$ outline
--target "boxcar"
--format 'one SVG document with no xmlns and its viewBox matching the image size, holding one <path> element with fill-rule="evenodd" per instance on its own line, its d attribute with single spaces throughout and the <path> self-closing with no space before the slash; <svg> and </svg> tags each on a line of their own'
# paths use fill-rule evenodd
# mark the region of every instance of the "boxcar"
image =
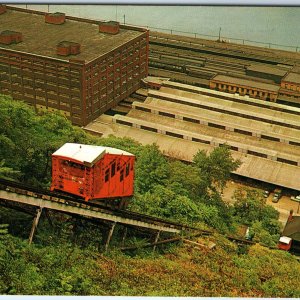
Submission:
<svg viewBox="0 0 300 300">
<path fill-rule="evenodd" d="M 128 152 L 113 148 L 99 146 L 70 143 L 66 143 L 52 155 L 52 179 L 51 190 L 57 190 L 72 194 L 84 198 L 86 201 L 94 199 L 100 199 L 129 197 L 133 195 L 134 173 L 134 168 L 135 156 Z"/>
</svg>

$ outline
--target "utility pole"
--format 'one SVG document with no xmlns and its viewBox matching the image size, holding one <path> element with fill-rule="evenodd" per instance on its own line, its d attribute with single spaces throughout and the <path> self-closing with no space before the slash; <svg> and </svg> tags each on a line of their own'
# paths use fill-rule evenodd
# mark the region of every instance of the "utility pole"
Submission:
<svg viewBox="0 0 300 300">
<path fill-rule="evenodd" d="M 219 29 L 219 37 L 218 41 L 221 42 L 221 26 Z"/>
<path fill-rule="evenodd" d="M 124 26 L 125 24 L 125 13 L 123 16 L 124 22 Z"/>
</svg>

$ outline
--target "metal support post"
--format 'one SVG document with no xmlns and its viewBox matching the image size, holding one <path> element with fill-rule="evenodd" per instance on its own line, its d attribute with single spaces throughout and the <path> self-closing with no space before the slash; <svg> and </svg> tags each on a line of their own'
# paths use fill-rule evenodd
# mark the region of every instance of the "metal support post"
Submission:
<svg viewBox="0 0 300 300">
<path fill-rule="evenodd" d="M 38 208 L 36 212 L 37 212 L 37 213 L 33 221 L 33 222 L 29 238 L 29 244 L 31 244 L 33 239 L 34 233 L 37 227 L 42 211 L 43 208 L 41 207 L 39 208 Z"/>
<path fill-rule="evenodd" d="M 160 233 L 160 231 L 158 231 L 156 235 L 154 243 L 157 243 L 159 239 Z M 156 245 L 154 245 L 153 247 L 153 251 L 154 253 L 156 249 Z"/>
<path fill-rule="evenodd" d="M 105 250 L 106 252 L 108 248 L 112 237 L 113 233 L 116 223 L 117 222 L 114 222 L 111 227 L 108 233 L 108 235 L 105 245 Z"/>
</svg>

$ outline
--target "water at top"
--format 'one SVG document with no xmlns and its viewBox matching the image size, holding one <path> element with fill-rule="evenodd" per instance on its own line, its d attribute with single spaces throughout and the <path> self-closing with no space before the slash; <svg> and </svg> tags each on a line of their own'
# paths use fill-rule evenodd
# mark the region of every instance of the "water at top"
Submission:
<svg viewBox="0 0 300 300">
<path fill-rule="evenodd" d="M 267 46 L 268 43 L 282 45 L 291 46 L 294 48 L 280 47 L 287 50 L 295 51 L 298 46 L 300 52 L 300 34 L 297 32 L 300 24 L 300 7 L 237 7 L 187 6 L 152 6 L 112 5 L 49 5 L 49 12 L 63 12 L 69 15 L 100 20 L 116 20 L 123 24 L 124 21 L 128 24 L 147 26 L 151 29 L 156 28 L 167 29 L 165 32 L 172 30 L 174 34 L 180 34 L 177 32 L 190 32 L 192 37 L 195 32 L 199 38 L 201 34 L 214 36 L 217 40 L 220 31 L 222 39 L 228 39 L 232 42 L 236 39 L 241 39 L 267 43 L 260 46 Z M 29 9 L 48 11 L 48 5 L 26 5 Z M 274 48 L 280 48 L 272 45 L 268 45 Z M 251 44 L 246 41 L 245 44 Z M 25 5 L 18 5 L 24 7 Z"/>
</svg>

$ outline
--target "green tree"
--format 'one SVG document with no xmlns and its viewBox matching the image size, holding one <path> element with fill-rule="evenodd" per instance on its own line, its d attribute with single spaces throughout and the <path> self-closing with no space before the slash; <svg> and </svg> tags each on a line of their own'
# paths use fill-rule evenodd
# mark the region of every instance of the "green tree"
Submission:
<svg viewBox="0 0 300 300">
<path fill-rule="evenodd" d="M 197 169 L 194 165 L 190 164 L 186 164 L 180 161 L 175 161 L 170 161 L 169 165 L 170 171 L 167 185 L 174 191 L 179 194 L 188 196 L 192 201 L 198 202 L 199 196 L 206 194 L 206 183 L 200 175 Z"/>
<path fill-rule="evenodd" d="M 162 154 L 156 144 L 151 144 L 153 145 L 148 145 L 144 146 L 139 155 L 137 159 L 135 173 L 135 183 L 136 191 L 140 193 L 144 193 L 153 189 L 157 185 L 163 185 L 165 184 L 170 173 L 169 165 L 167 160 Z"/>
<path fill-rule="evenodd" d="M 222 192 L 226 184 L 230 177 L 230 173 L 236 170 L 240 166 L 240 161 L 234 160 L 231 155 L 229 147 L 227 145 L 215 148 L 208 156 L 206 151 L 201 150 L 197 152 L 193 159 L 193 161 L 198 169 L 201 177 L 206 183 L 206 185 L 210 190 Z"/>
<path fill-rule="evenodd" d="M 50 179 L 51 154 L 62 145 L 67 142 L 74 142 L 83 143 L 90 140 L 83 130 L 77 127 L 73 127 L 71 123 L 65 117 L 58 113 L 53 113 L 45 112 L 39 116 L 36 115 L 33 109 L 26 104 L 19 101 L 15 101 L 8 97 L 0 95 L 0 122 L 3 126 L 0 127 L 0 156 L 1 164 L 4 158 L 6 167 L 21 172 L 20 180 L 29 183 L 37 185 L 45 185 L 49 183 Z M 2 171 L 7 171 L 10 169 L 6 169 Z"/>
<path fill-rule="evenodd" d="M 266 204 L 266 200 L 263 196 L 262 192 L 254 189 L 246 188 L 240 188 L 235 191 L 233 198 L 235 202 L 233 206 L 234 210 L 233 214 L 238 221 L 246 225 L 250 226 L 251 230 L 255 235 L 257 240 L 261 240 L 263 242 L 268 245 L 274 245 L 275 242 L 277 242 L 281 228 L 281 225 L 278 220 L 279 213 L 276 209 L 271 206 Z"/>
<path fill-rule="evenodd" d="M 1 162 L 0 160 L 0 178 L 9 180 L 13 180 L 20 176 L 20 171 L 13 170 L 12 168 L 8 167 L 5 166 L 5 161 L 4 158 Z"/>
</svg>

